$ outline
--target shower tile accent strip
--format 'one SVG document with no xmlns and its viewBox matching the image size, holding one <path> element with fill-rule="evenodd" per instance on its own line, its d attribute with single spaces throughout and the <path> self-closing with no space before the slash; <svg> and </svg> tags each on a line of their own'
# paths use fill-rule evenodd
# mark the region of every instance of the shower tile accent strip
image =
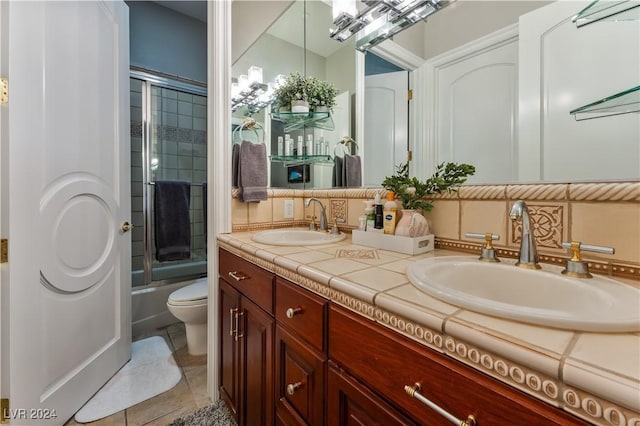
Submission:
<svg viewBox="0 0 640 426">
<path fill-rule="evenodd" d="M 479 254 L 482 243 L 464 238 L 465 232 L 492 232 L 500 235 L 500 240 L 494 243 L 500 256 L 516 258 L 518 254 L 520 227 L 507 218 L 507 209 L 516 199 L 524 199 L 530 206 L 541 262 L 563 264 L 571 255 L 561 247 L 562 242 L 575 240 L 590 244 L 615 247 L 615 255 L 604 255 L 585 252 L 582 257 L 588 261 L 593 272 L 640 281 L 640 181 L 607 182 L 556 184 L 471 185 L 462 186 L 458 192 L 439 195 L 433 198 L 434 209 L 426 214 L 436 238 L 436 248 L 445 248 Z M 297 208 L 305 198 L 316 197 L 326 204 L 329 215 L 346 219 L 346 223 L 339 223 L 340 229 L 348 232 L 357 228 L 362 202 L 380 193 L 383 199 L 386 191 L 381 188 L 342 188 L 317 190 L 268 189 L 271 214 L 263 211 L 261 215 L 249 214 L 250 205 L 237 201 L 237 190 L 232 191 L 232 228 L 234 232 L 290 226 L 307 226 L 312 210 L 291 220 L 284 220 L 281 214 L 283 199 L 294 199 Z"/>
</svg>

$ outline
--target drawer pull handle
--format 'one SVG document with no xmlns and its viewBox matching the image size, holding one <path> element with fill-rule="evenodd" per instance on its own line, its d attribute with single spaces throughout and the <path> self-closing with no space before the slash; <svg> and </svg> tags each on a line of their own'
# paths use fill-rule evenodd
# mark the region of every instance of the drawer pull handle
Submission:
<svg viewBox="0 0 640 426">
<path fill-rule="evenodd" d="M 407 394 L 421 402 L 429 407 L 444 417 L 450 422 L 459 426 L 476 426 L 476 421 L 474 415 L 469 415 L 466 420 L 461 420 L 452 415 L 422 395 L 418 392 L 421 388 L 420 383 L 416 383 L 412 386 L 405 385 L 404 389 Z"/>
<path fill-rule="evenodd" d="M 292 396 L 303 384 L 302 382 L 297 382 L 293 384 L 288 384 L 286 388 L 288 395 Z"/>
<path fill-rule="evenodd" d="M 296 307 L 298 308 L 288 308 L 286 311 L 286 317 L 290 319 L 291 319 L 297 314 L 302 313 L 302 311 L 303 311 L 301 307 Z"/>
<path fill-rule="evenodd" d="M 239 273 L 236 271 L 231 271 L 227 273 L 229 274 L 228 275 L 235 280 L 238 281 L 244 280 L 249 278 L 249 277 L 241 273 Z"/>
</svg>

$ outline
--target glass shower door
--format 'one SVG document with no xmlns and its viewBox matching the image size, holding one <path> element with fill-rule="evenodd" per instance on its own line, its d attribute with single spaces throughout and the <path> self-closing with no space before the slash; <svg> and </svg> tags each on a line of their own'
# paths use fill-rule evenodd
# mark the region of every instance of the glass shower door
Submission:
<svg viewBox="0 0 640 426">
<path fill-rule="evenodd" d="M 201 87 L 188 87 L 184 84 L 173 87 L 165 81 L 160 82 L 131 78 L 132 187 L 134 227 L 132 254 L 132 286 L 139 286 L 184 280 L 206 274 L 206 252 L 203 184 L 206 180 L 207 147 L 206 142 L 206 89 Z M 191 183 L 190 210 L 191 254 L 189 259 L 164 262 L 157 261 L 155 254 L 155 214 L 153 202 L 156 182 L 161 180 L 183 180 Z"/>
</svg>

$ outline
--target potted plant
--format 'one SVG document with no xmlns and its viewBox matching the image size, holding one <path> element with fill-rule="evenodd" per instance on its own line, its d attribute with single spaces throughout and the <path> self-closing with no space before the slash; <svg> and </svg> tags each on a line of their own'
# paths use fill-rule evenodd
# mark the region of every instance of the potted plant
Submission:
<svg viewBox="0 0 640 426">
<path fill-rule="evenodd" d="M 468 164 L 448 163 L 438 164 L 433 175 L 423 182 L 415 177 L 409 177 L 408 163 L 400 164 L 395 175 L 385 177 L 382 186 L 389 191 L 393 191 L 396 196 L 402 203 L 402 217 L 396 228 L 396 235 L 415 237 L 428 233 L 427 223 L 422 213 L 430 211 L 433 207 L 432 200 L 426 199 L 432 195 L 455 191 L 459 185 L 467 181 L 467 177 L 475 174 L 475 167 Z"/>
<path fill-rule="evenodd" d="M 307 101 L 307 94 L 308 90 L 307 79 L 303 76 L 296 72 L 297 73 L 292 73 L 285 77 L 284 81 L 274 90 L 274 94 L 275 102 L 280 110 L 290 110 L 293 112 L 309 112 L 309 105 Z"/>
<path fill-rule="evenodd" d="M 314 77 L 309 77 L 307 82 L 308 84 L 308 98 L 311 109 L 317 112 L 323 112 L 330 111 L 335 105 L 335 98 L 337 94 L 337 90 L 333 84 L 327 81 L 318 79 Z"/>
</svg>

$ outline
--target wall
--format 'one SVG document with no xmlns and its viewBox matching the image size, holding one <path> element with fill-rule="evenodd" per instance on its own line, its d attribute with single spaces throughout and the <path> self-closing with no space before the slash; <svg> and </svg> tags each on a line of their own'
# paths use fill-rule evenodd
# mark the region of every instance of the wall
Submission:
<svg viewBox="0 0 640 426">
<path fill-rule="evenodd" d="M 130 65 L 160 72 L 167 74 L 201 82 L 207 82 L 207 24 L 151 2 L 135 1 L 127 1 L 130 12 Z"/>
<path fill-rule="evenodd" d="M 510 185 L 472 185 L 460 187 L 459 192 L 436 197 L 432 211 L 427 215 L 436 238 L 436 247 L 479 253 L 480 241 L 463 237 L 466 232 L 484 233 L 489 232 L 500 235 L 500 240 L 494 243 L 500 257 L 517 257 L 519 247 L 520 227 L 509 220 L 507 211 L 514 201 L 521 199 L 528 203 L 541 262 L 562 264 L 569 256 L 560 243 L 574 240 L 589 244 L 615 247 L 615 255 L 584 254 L 584 259 L 590 261 L 590 271 L 636 280 L 640 286 L 640 182 Z M 315 202 L 310 208 L 304 207 L 303 199 L 316 196 L 326 207 L 328 219 L 331 224 L 335 218 L 344 219 L 347 224 L 339 226 L 346 231 L 358 227 L 358 217 L 363 214 L 363 200 L 372 199 L 382 188 L 310 190 L 303 191 L 270 189 L 268 201 L 257 203 L 242 203 L 234 197 L 232 203 L 233 231 L 240 231 L 288 226 L 306 226 L 312 215 L 317 215 Z M 284 199 L 294 199 L 294 220 L 284 220 Z"/>
<path fill-rule="evenodd" d="M 547 1 L 487 1 L 459 0 L 454 2 L 429 18 L 424 25 L 424 51 L 422 56 L 426 59 L 430 58 L 505 27 L 518 22 L 519 16 L 553 2 Z"/>
</svg>

